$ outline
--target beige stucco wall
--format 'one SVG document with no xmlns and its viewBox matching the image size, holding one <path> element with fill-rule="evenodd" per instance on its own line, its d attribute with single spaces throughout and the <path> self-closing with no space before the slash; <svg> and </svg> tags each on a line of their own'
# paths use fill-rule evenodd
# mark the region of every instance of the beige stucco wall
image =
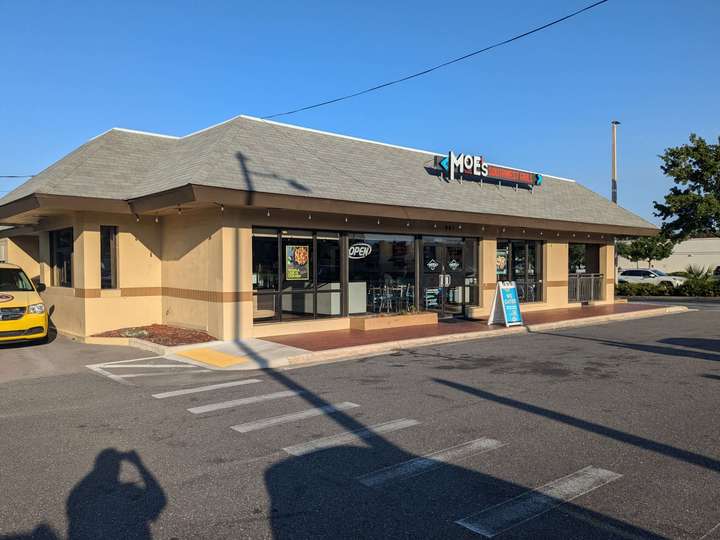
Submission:
<svg viewBox="0 0 720 540">
<path fill-rule="evenodd" d="M 48 219 L 40 229 L 37 244 L 36 269 L 43 282 L 50 285 L 48 231 L 72 225 L 75 231 L 73 266 L 74 288 L 49 287 L 43 296 L 51 307 L 53 320 L 60 330 L 79 335 L 88 335 L 122 327 L 162 323 L 203 330 L 220 339 L 235 339 L 294 331 L 347 327 L 347 319 L 338 319 L 293 323 L 253 325 L 252 294 L 252 226 L 265 226 L 315 230 L 354 231 L 433 235 L 461 235 L 478 238 L 479 305 L 468 309 L 467 315 L 475 318 L 486 317 L 489 313 L 495 288 L 496 238 L 523 238 L 543 240 L 543 301 L 522 306 L 524 311 L 567 306 L 568 250 L 572 235 L 508 228 L 467 225 L 462 229 L 456 224 L 415 223 L 354 217 L 346 221 L 337 216 L 273 211 L 270 217 L 265 210 L 210 208 L 163 216 L 156 221 L 153 216 L 145 216 L 138 222 L 134 216 L 84 212 Z M 100 290 L 100 225 L 118 226 L 118 289 Z M 608 276 L 604 301 L 613 301 L 613 247 L 598 239 L 587 239 L 600 244 L 600 269 Z"/>
<path fill-rule="evenodd" d="M 14 236 L 9 238 L 3 239 L 6 245 L 6 254 L 7 262 L 20 266 L 30 278 L 34 280 L 39 278 L 40 274 L 39 255 L 39 240 L 38 236 L 31 236 Z"/>
</svg>

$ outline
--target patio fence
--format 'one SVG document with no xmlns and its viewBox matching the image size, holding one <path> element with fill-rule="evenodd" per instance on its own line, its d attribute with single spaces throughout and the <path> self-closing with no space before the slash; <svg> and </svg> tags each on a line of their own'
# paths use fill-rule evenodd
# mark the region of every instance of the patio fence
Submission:
<svg viewBox="0 0 720 540">
<path fill-rule="evenodd" d="M 604 274 L 585 273 L 579 274 L 569 274 L 568 285 L 568 302 L 587 302 L 595 300 L 601 300 L 603 296 Z"/>
</svg>

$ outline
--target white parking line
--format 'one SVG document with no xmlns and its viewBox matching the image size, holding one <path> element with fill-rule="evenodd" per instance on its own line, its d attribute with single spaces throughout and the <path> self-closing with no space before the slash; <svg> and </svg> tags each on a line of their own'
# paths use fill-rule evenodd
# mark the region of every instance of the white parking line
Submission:
<svg viewBox="0 0 720 540">
<path fill-rule="evenodd" d="M 398 419 L 368 427 L 368 428 L 351 432 L 347 432 L 287 447 L 282 449 L 289 454 L 296 456 L 301 456 L 315 451 L 371 438 L 380 434 L 390 432 L 417 425 L 421 422 L 411 419 Z"/>
<path fill-rule="evenodd" d="M 287 414 L 231 426 L 231 429 L 243 433 L 257 430 L 276 425 L 328 414 L 352 408 L 359 407 L 359 405 L 351 402 L 344 402 L 342 403 L 334 404 L 305 410 L 294 413 Z"/>
<path fill-rule="evenodd" d="M 491 538 L 549 511 L 555 507 L 583 495 L 623 476 L 614 472 L 592 466 L 589 466 L 565 477 L 556 480 L 534 490 L 529 491 L 507 501 L 491 507 L 477 514 L 456 521 L 457 524 L 485 537 Z"/>
<path fill-rule="evenodd" d="M 123 384 L 132 386 L 131 382 L 123 379 L 123 378 L 104 370 L 101 366 L 104 364 L 97 364 L 95 365 L 87 365 L 86 367 L 91 370 L 99 374 L 109 378 L 114 381 Z"/>
<path fill-rule="evenodd" d="M 199 366 L 184 364 L 129 364 L 113 365 L 109 366 L 105 364 L 101 365 L 108 369 L 113 369 L 128 368 L 132 369 L 137 368 L 170 368 L 191 369 L 196 368 Z"/>
<path fill-rule="evenodd" d="M 233 400 L 186 409 L 193 414 L 199 414 L 219 410 L 265 401 L 296 396 L 305 393 L 304 391 L 284 391 L 234 400 Z"/>
<path fill-rule="evenodd" d="M 158 359 L 165 359 L 165 356 L 153 356 L 149 357 L 145 357 L 123 360 L 107 362 L 100 364 L 94 364 L 96 365 L 107 366 L 111 366 L 119 364 L 123 364 L 141 361 L 144 361 Z"/>
<path fill-rule="evenodd" d="M 141 377 L 151 376 L 174 375 L 180 375 L 176 372 L 154 372 L 150 373 L 140 373 L 130 374 L 116 375 L 123 379 Z M 183 374 L 192 373 L 203 373 L 210 372 L 213 370 L 205 369 L 195 369 L 197 370 L 187 371 L 183 372 Z"/>
<path fill-rule="evenodd" d="M 160 393 L 151 395 L 155 398 L 161 399 L 196 393 L 205 392 L 214 390 L 261 382 L 261 379 L 245 379 L 243 380 L 226 382 L 199 387 L 190 388 Z"/>
<path fill-rule="evenodd" d="M 369 487 L 378 487 L 391 481 L 407 479 L 419 475 L 436 468 L 447 464 L 453 460 L 457 460 L 496 449 L 506 445 L 499 441 L 488 438 L 480 438 L 403 462 L 398 464 L 389 466 L 356 478 L 360 482 Z"/>
</svg>

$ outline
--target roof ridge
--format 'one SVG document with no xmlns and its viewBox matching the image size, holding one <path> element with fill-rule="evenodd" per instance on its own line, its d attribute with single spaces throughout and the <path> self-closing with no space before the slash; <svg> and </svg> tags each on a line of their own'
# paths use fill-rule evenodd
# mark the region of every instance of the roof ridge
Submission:
<svg viewBox="0 0 720 540">
<path fill-rule="evenodd" d="M 380 141 L 347 135 L 290 124 L 265 119 L 241 114 L 232 119 L 241 118 L 258 122 L 271 124 L 280 127 L 284 127 L 324 135 L 360 142 L 378 145 L 391 148 L 424 154 L 434 156 L 445 156 L 446 153 L 435 152 L 411 147 L 387 143 Z M 491 162 L 486 162 L 490 165 L 535 174 L 540 174 L 545 177 L 550 177 L 558 180 L 570 182 L 576 182 L 576 180 L 547 173 L 535 171 L 531 171 L 513 166 L 500 164 Z"/>
</svg>

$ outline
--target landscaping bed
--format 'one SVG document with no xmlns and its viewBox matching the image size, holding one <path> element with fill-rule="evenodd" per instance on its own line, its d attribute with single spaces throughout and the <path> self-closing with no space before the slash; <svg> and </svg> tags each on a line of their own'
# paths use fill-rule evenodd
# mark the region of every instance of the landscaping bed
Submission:
<svg viewBox="0 0 720 540">
<path fill-rule="evenodd" d="M 214 337 L 202 331 L 187 329 L 165 325 L 154 324 L 149 326 L 125 328 L 104 332 L 93 336 L 95 337 L 135 338 L 145 340 L 163 346 L 174 346 L 187 345 L 215 341 Z"/>
</svg>

